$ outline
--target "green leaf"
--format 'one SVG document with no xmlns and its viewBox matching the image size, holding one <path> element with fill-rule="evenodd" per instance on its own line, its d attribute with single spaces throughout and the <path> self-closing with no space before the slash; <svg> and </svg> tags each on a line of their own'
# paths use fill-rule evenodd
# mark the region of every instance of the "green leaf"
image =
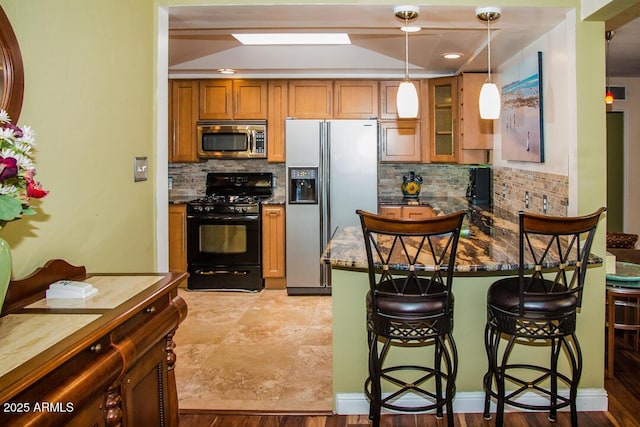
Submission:
<svg viewBox="0 0 640 427">
<path fill-rule="evenodd" d="M 22 203 L 13 197 L 9 195 L 4 194 L 0 196 L 0 220 L 5 221 L 13 220 L 21 214 L 23 210 Z"/>
<path fill-rule="evenodd" d="M 23 205 L 22 215 L 35 215 L 36 213 L 36 211 L 32 208 L 28 206 L 24 207 Z"/>
</svg>

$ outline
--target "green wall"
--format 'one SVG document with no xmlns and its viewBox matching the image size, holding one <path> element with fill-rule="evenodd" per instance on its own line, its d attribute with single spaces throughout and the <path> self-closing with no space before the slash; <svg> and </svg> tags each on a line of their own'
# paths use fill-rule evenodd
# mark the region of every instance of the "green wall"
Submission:
<svg viewBox="0 0 640 427">
<path fill-rule="evenodd" d="M 75 264 L 84 265 L 91 271 L 151 271 L 155 269 L 156 245 L 154 192 L 155 124 L 155 10 L 153 0 L 69 0 L 61 1 L 39 0 L 0 0 L 1 4 L 12 24 L 21 48 L 25 71 L 25 96 L 19 124 L 29 125 L 37 132 L 35 157 L 39 180 L 50 193 L 38 206 L 38 215 L 10 223 L 0 233 L 12 246 L 14 277 L 22 277 L 51 258 L 63 258 Z M 133 160 L 134 156 L 147 156 L 151 167 L 149 181 L 133 182 Z"/>
</svg>

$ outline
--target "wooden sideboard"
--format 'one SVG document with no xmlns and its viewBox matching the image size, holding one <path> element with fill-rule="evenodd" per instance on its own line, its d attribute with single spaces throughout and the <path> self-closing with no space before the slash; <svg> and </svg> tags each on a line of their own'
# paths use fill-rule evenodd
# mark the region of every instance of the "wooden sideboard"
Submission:
<svg viewBox="0 0 640 427">
<path fill-rule="evenodd" d="M 25 279 L 11 282 L 0 320 L 0 426 L 178 426 L 179 420 L 174 368 L 176 361 L 173 338 L 176 329 L 187 314 L 186 302 L 177 295 L 177 284 L 186 278 L 186 273 L 112 274 L 88 274 L 84 268 L 73 266 L 61 260 L 52 260 Z M 87 299 L 58 300 L 46 299 L 44 294 L 50 283 L 63 279 L 81 280 L 90 283 L 98 289 L 98 294 Z"/>
</svg>

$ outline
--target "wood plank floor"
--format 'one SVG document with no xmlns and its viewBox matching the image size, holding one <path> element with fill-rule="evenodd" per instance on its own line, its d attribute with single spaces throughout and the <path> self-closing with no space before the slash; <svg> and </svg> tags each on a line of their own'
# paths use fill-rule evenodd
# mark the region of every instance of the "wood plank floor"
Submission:
<svg viewBox="0 0 640 427">
<path fill-rule="evenodd" d="M 605 387 L 609 395 L 609 412 L 579 412 L 579 423 L 580 427 L 640 427 L 640 377 L 637 372 L 640 367 L 640 354 L 630 349 L 622 348 L 622 341 L 616 341 L 615 378 L 605 380 Z M 180 413 L 180 427 L 363 427 L 371 426 L 366 416 L 342 416 L 327 414 L 292 415 L 276 414 L 259 414 L 253 413 L 243 414 L 201 412 L 191 410 Z M 529 427 L 548 426 L 561 427 L 570 426 L 569 414 L 565 412 L 559 413 L 556 423 L 549 422 L 545 413 L 525 413 L 518 412 L 505 414 L 505 425 L 511 427 Z M 438 420 L 432 415 L 382 415 L 382 427 L 417 427 L 446 426 L 446 420 Z M 493 421 L 485 421 L 481 414 L 456 414 L 455 424 L 462 427 L 493 426 Z"/>
</svg>

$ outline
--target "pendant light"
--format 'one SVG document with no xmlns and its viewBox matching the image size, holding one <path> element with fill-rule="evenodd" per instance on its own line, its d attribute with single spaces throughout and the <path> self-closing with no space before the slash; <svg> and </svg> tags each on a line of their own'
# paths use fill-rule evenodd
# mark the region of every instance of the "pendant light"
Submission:
<svg viewBox="0 0 640 427">
<path fill-rule="evenodd" d="M 399 118 L 417 118 L 419 105 L 417 91 L 414 84 L 409 79 L 409 75 L 408 68 L 409 64 L 408 59 L 408 33 L 413 30 L 408 25 L 409 20 L 417 18 L 419 10 L 414 6 L 399 6 L 394 9 L 395 16 L 404 20 L 405 26 L 401 28 L 405 33 L 405 75 L 403 80 L 398 89 L 396 101 L 397 112 Z"/>
<path fill-rule="evenodd" d="M 481 20 L 487 22 L 487 40 L 488 62 L 488 78 L 481 88 L 479 100 L 479 108 L 481 119 L 498 119 L 500 114 L 501 103 L 499 90 L 496 84 L 492 82 L 491 75 L 491 44 L 490 23 L 500 18 L 501 14 L 501 9 L 496 7 L 484 7 L 476 9 L 476 16 Z"/>
<path fill-rule="evenodd" d="M 607 44 L 606 43 L 605 60 L 605 64 L 606 70 L 605 68 L 606 80 L 606 88 L 605 103 L 609 105 L 613 104 L 614 100 L 614 97 L 610 89 L 609 74 L 609 44 L 611 40 L 615 35 L 615 31 L 611 30 L 609 31 L 605 31 L 605 36 Z"/>
</svg>

